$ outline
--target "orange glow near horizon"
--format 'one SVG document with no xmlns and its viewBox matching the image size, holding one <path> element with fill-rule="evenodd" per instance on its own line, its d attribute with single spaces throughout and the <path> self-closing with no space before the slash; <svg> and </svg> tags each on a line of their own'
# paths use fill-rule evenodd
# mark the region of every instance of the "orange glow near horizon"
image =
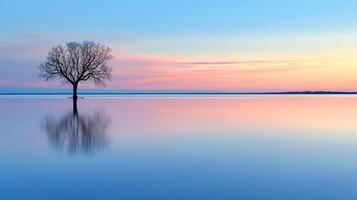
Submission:
<svg viewBox="0 0 357 200">
<path fill-rule="evenodd" d="M 254 92 L 302 91 L 311 90 L 357 91 L 357 60 L 354 52 L 357 52 L 357 33 L 310 34 L 306 33 L 293 35 L 286 34 L 281 37 L 274 35 L 243 36 L 239 35 L 230 35 L 226 37 L 211 35 L 200 36 L 196 35 L 171 37 L 161 37 L 119 42 L 113 41 L 108 42 L 108 46 L 112 47 L 114 59 L 108 63 L 113 69 L 112 81 L 108 81 L 105 89 L 122 90 L 164 90 Z M 45 57 L 49 45 L 25 44 L 19 45 L 13 44 L 4 49 L 6 57 L 11 58 L 16 53 L 16 60 L 10 62 L 18 63 L 17 59 L 20 58 L 17 69 L 10 64 L 3 69 L 25 77 L 20 79 L 8 76 L 0 80 L 0 88 L 54 88 L 65 87 L 58 82 L 45 82 L 36 77 L 37 70 L 35 66 Z M 81 83 L 80 89 L 96 89 L 95 85 L 91 83 Z M 22 69 L 30 66 L 30 74 Z M 39 60 L 35 63 L 29 64 L 35 60 Z"/>
<path fill-rule="evenodd" d="M 357 74 L 357 60 L 351 56 L 341 55 L 335 55 L 334 57 L 310 56 L 287 56 L 283 58 L 276 56 L 272 56 L 261 58 L 253 58 L 243 57 L 239 58 L 233 57 L 228 57 L 213 59 L 208 56 L 195 57 L 191 56 L 143 55 L 137 56 L 128 54 L 114 53 L 115 58 L 111 64 L 114 68 L 113 75 L 113 79 L 108 88 L 117 89 L 148 90 L 212 90 L 235 91 L 291 91 L 314 90 L 356 91 L 357 87 L 357 83 L 354 74 Z"/>
</svg>

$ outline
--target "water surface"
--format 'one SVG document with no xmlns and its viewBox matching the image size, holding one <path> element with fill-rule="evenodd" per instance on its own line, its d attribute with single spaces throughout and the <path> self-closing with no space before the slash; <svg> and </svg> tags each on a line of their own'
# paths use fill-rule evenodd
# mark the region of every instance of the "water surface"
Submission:
<svg viewBox="0 0 357 200">
<path fill-rule="evenodd" d="M 256 199 L 355 199 L 357 193 L 357 96 L 330 95 L 312 96 L 297 95 L 287 96 L 163 96 L 139 96 L 88 96 L 84 99 L 78 99 L 77 112 L 73 107 L 72 100 L 61 96 L 12 96 L 0 97 L 0 199 Z"/>
</svg>

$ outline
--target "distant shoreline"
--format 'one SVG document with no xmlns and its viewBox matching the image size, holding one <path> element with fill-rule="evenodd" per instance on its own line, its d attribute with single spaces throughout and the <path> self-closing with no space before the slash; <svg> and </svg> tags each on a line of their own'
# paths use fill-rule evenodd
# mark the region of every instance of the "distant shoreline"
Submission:
<svg viewBox="0 0 357 200">
<path fill-rule="evenodd" d="M 293 92 L 80 92 L 77 94 L 82 95 L 332 95 L 330 94 L 337 95 L 353 95 L 357 94 L 357 92 L 349 92 L 327 91 L 307 91 L 297 92 L 291 91 Z M 13 92 L 9 92 L 5 93 L 0 93 L 0 96 L 19 95 L 72 95 L 72 93 L 65 92 L 61 93 L 48 93 L 44 92 L 32 93 L 23 92 L 25 93 Z"/>
</svg>

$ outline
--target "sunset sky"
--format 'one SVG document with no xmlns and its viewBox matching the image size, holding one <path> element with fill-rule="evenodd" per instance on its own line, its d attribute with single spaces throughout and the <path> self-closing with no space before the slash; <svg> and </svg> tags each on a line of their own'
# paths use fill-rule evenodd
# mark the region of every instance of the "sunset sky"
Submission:
<svg viewBox="0 0 357 200">
<path fill-rule="evenodd" d="M 357 1 L 325 0 L 301 0 L 297 1 L 277 0 L 161 0 L 136 1 L 120 0 L 105 1 L 84 0 L 38 1 L 0 0 L 0 91 L 28 89 L 66 88 L 61 82 L 45 82 L 38 78 L 36 66 L 42 61 L 52 46 L 70 41 L 92 40 L 112 47 L 114 59 L 109 63 L 113 70 L 113 78 L 104 89 L 125 90 L 202 90 L 256 92 L 271 91 L 322 90 L 357 91 Z M 93 88 L 93 84 L 82 84 L 81 88 Z"/>
</svg>

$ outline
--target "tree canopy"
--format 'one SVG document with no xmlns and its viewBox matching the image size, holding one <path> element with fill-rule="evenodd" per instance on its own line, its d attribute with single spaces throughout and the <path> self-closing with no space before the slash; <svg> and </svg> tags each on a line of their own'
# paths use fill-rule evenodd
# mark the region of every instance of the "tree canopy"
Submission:
<svg viewBox="0 0 357 200">
<path fill-rule="evenodd" d="M 112 58 L 111 49 L 107 46 L 91 41 L 85 41 L 81 43 L 75 42 L 70 42 L 65 45 L 59 45 L 51 48 L 44 62 L 39 65 L 39 77 L 40 77 L 47 81 L 56 79 L 60 79 L 67 83 L 73 84 L 73 96 L 77 96 L 77 87 L 80 81 L 93 81 L 97 85 L 104 85 L 106 80 L 111 79 L 111 69 L 107 63 Z"/>
</svg>

